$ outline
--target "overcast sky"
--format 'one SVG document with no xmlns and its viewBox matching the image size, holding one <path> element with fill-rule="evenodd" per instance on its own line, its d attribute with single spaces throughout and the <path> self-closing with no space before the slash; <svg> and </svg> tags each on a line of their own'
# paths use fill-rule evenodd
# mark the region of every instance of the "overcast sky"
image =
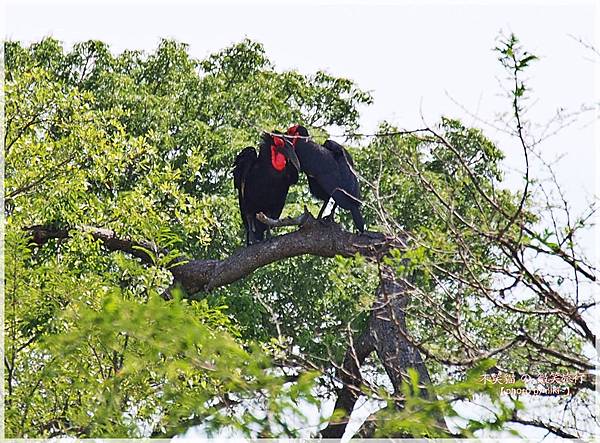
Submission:
<svg viewBox="0 0 600 443">
<path fill-rule="evenodd" d="M 492 49 L 500 32 L 517 34 L 527 50 L 542 58 L 528 72 L 528 84 L 533 90 L 529 116 L 533 123 L 543 125 L 561 108 L 572 111 L 599 102 L 600 57 L 585 49 L 576 39 L 594 44 L 594 23 L 600 24 L 598 1 L 432 2 L 424 1 L 402 2 L 316 2 L 231 2 L 81 1 L 73 2 L 9 0 L 6 5 L 5 37 L 29 43 L 50 35 L 62 40 L 67 46 L 82 40 L 98 39 L 108 43 L 116 53 L 126 49 L 154 50 L 162 37 L 173 38 L 189 44 L 189 52 L 198 59 L 246 37 L 262 42 L 277 69 L 296 69 L 305 74 L 325 69 L 332 74 L 354 79 L 360 87 L 373 93 L 375 102 L 362 111 L 362 131 L 373 132 L 380 121 L 387 120 L 403 128 L 421 127 L 421 112 L 429 124 L 434 124 L 441 115 L 464 118 L 465 123 L 481 125 L 452 99 L 483 120 L 493 121 L 499 113 L 510 112 L 510 102 L 503 96 L 499 83 L 505 75 Z M 557 165 L 559 179 L 564 183 L 568 199 L 582 211 L 597 193 L 598 139 L 594 140 L 595 114 L 587 111 L 577 122 L 540 146 L 549 161 L 560 154 L 566 155 Z M 487 133 L 509 156 L 507 163 L 513 169 L 522 163 L 522 155 L 517 143 L 496 130 L 483 126 Z M 600 248 L 589 246 L 589 254 Z"/>
<path fill-rule="evenodd" d="M 421 112 L 431 125 L 442 115 L 464 117 L 468 116 L 452 99 L 484 120 L 494 120 L 498 113 L 509 111 L 510 103 L 501 96 L 498 81 L 504 74 L 492 50 L 500 32 L 517 34 L 527 49 L 542 58 L 528 73 L 536 103 L 530 115 L 534 122 L 543 124 L 561 108 L 572 110 L 594 102 L 594 71 L 593 54 L 576 41 L 573 37 L 594 43 L 594 18 L 598 15 L 597 2 L 478 2 L 350 2 L 289 2 L 244 4 L 233 2 L 165 2 L 139 1 L 71 2 L 11 0 L 7 3 L 6 37 L 30 43 L 50 34 L 68 45 L 87 39 L 99 39 L 109 43 L 115 52 L 133 48 L 152 51 L 164 36 L 190 44 L 190 53 L 199 58 L 246 37 L 261 41 L 278 69 L 297 69 L 306 74 L 320 69 L 355 80 L 362 88 L 373 92 L 375 103 L 362 111 L 363 131 L 373 131 L 380 120 L 387 120 L 402 127 L 411 128 L 421 125 Z M 593 125 L 581 126 L 594 120 L 592 113 L 587 113 L 580 123 L 547 142 L 545 148 L 550 154 L 567 153 L 559 168 L 571 192 L 590 199 L 594 189 Z M 488 134 L 510 153 L 515 145 L 488 128 Z M 464 120 L 472 124 L 473 118 L 469 117 Z"/>
</svg>

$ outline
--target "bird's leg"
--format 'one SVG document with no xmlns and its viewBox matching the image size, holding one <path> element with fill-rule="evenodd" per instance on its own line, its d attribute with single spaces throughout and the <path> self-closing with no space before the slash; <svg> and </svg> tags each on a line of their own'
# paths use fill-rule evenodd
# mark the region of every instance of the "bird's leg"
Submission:
<svg viewBox="0 0 600 443">
<path fill-rule="evenodd" d="M 250 216 L 247 216 L 248 224 L 248 240 L 247 244 L 249 245 L 254 244 L 256 240 L 255 233 L 255 227 L 254 218 L 252 215 L 248 215 Z"/>
<path fill-rule="evenodd" d="M 250 223 L 250 217 L 246 215 L 244 215 L 245 221 L 244 219 L 244 223 L 246 238 L 246 246 L 248 246 L 251 244 L 250 241 L 250 232 L 251 228 Z"/>
<path fill-rule="evenodd" d="M 334 222 L 334 214 L 336 209 L 338 205 L 337 202 L 334 201 L 333 207 L 332 208 L 329 214 L 322 219 L 327 220 L 333 222 Z"/>
<path fill-rule="evenodd" d="M 267 227 L 265 233 L 265 238 L 266 240 L 270 240 L 272 238 L 271 231 L 271 227 L 267 225 Z"/>
<path fill-rule="evenodd" d="M 318 214 L 317 219 L 321 219 L 322 217 L 322 215 L 327 206 L 329 202 L 329 198 L 328 200 L 326 200 L 320 209 L 320 210 Z"/>
</svg>

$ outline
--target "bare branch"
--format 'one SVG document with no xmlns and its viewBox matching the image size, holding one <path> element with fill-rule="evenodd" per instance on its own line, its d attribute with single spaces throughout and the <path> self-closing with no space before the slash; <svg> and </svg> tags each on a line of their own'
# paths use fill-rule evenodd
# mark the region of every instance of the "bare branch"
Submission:
<svg viewBox="0 0 600 443">
<path fill-rule="evenodd" d="M 281 219 L 276 220 L 268 217 L 262 212 L 256 215 L 256 219 L 270 227 L 298 226 L 302 226 L 311 216 L 305 206 L 305 212 L 297 217 L 288 217 Z"/>
<path fill-rule="evenodd" d="M 538 420 L 531 420 L 520 418 L 515 415 L 511 420 L 512 422 L 522 424 L 524 425 L 537 427 L 546 430 L 555 435 L 559 437 L 573 439 L 577 439 L 578 436 L 570 434 L 559 428 L 550 424 L 542 422 Z"/>
<path fill-rule="evenodd" d="M 101 241 L 104 246 L 111 251 L 120 251 L 125 252 L 139 259 L 146 264 L 155 264 L 155 258 L 146 251 L 150 251 L 159 254 L 167 254 L 168 251 L 159 247 L 153 243 L 148 241 L 135 241 L 118 237 L 114 231 L 108 229 L 86 226 L 76 227 L 71 229 L 65 228 L 56 228 L 47 226 L 37 225 L 23 229 L 32 233 L 32 238 L 33 242 L 40 246 L 52 239 L 66 239 L 71 237 L 71 231 L 77 231 L 89 234 L 95 239 Z"/>
</svg>

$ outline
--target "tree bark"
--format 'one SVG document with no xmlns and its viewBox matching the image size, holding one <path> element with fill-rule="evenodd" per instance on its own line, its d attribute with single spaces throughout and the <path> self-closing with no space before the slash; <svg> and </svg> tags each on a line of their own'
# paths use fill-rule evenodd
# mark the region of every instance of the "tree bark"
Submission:
<svg viewBox="0 0 600 443">
<path fill-rule="evenodd" d="M 358 338 L 355 342 L 351 344 L 346 352 L 342 366 L 337 371 L 337 377 L 342 384 L 341 388 L 337 390 L 337 399 L 333 410 L 342 414 L 337 420 L 331 420 L 326 428 L 321 431 L 322 438 L 342 438 L 344 434 L 349 419 L 356 402 L 361 394 L 361 387 L 363 380 L 360 370 L 360 367 L 364 361 L 374 350 L 374 346 L 370 328 L 367 328 Z"/>
<path fill-rule="evenodd" d="M 375 259 L 380 259 L 392 248 L 405 248 L 405 243 L 402 238 L 386 236 L 379 233 L 369 233 L 355 234 L 342 230 L 339 224 L 314 219 L 311 215 L 297 231 L 272 238 L 266 241 L 238 249 L 230 256 L 224 260 L 202 259 L 191 260 L 181 257 L 173 260 L 167 265 L 174 278 L 173 286 L 179 285 L 185 290 L 187 298 L 193 299 L 196 293 L 213 289 L 230 284 L 251 274 L 258 268 L 283 259 L 307 254 L 324 257 L 333 257 L 337 255 L 348 257 L 358 254 Z M 169 252 L 145 240 L 138 242 L 128 239 L 122 239 L 111 230 L 88 227 L 65 229 L 55 229 L 43 226 L 36 226 L 26 229 L 32 234 L 33 240 L 37 245 L 42 245 L 51 239 L 62 238 L 70 238 L 72 230 L 84 232 L 99 240 L 109 250 L 126 252 L 149 264 L 154 264 L 154 258 L 144 250 L 165 254 Z M 169 290 L 164 296 L 168 297 Z"/>
<path fill-rule="evenodd" d="M 343 438 L 350 416 L 361 391 L 362 377 L 360 373 L 360 366 L 372 351 L 376 352 L 394 388 L 394 394 L 400 394 L 402 381 L 407 380 L 409 367 L 415 369 L 419 376 L 419 382 L 422 387 L 418 395 L 429 399 L 429 394 L 425 386 L 431 383 L 430 375 L 418 350 L 407 339 L 408 335 L 405 310 L 409 300 L 409 285 L 404 281 L 397 278 L 392 270 L 384 266 L 382 269 L 380 282 L 367 326 L 354 344 L 350 344 L 341 368 L 337 370 L 338 378 L 342 383 L 334 409 L 343 412 L 342 417 L 330 422 L 321 433 L 322 438 Z M 359 431 L 360 437 L 371 437 L 375 428 L 373 419 L 369 419 Z M 444 417 L 438 417 L 438 425 L 446 429 Z"/>
<path fill-rule="evenodd" d="M 409 300 L 409 285 L 404 281 L 396 278 L 392 270 L 383 268 L 381 282 L 377 291 L 377 295 L 369 324 L 369 328 L 374 339 L 375 349 L 397 393 L 400 388 L 402 380 L 406 380 L 408 368 L 413 368 L 418 372 L 420 384 L 430 384 L 430 377 L 419 352 L 406 338 L 409 334 L 407 330 L 405 310 Z M 421 389 L 421 396 L 427 397 L 426 389 Z"/>
</svg>

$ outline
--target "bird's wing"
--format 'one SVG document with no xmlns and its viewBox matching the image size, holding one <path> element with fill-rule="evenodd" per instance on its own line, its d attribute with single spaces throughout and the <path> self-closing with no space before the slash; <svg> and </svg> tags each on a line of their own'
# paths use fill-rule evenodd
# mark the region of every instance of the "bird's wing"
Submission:
<svg viewBox="0 0 600 443">
<path fill-rule="evenodd" d="M 244 184 L 245 178 L 253 165 L 257 159 L 257 155 L 256 151 L 254 147 L 246 147 L 237 155 L 234 164 L 233 172 L 234 180 L 234 185 L 241 192 L 242 196 L 244 192 Z"/>
<path fill-rule="evenodd" d="M 341 181 L 341 185 L 332 196 L 338 205 L 346 209 L 350 210 L 354 224 L 360 232 L 364 232 L 364 219 L 360 210 L 361 203 L 362 204 L 357 172 L 354 168 L 353 158 L 343 146 L 332 140 L 327 140 L 323 146 L 333 154 L 338 165 Z"/>
<path fill-rule="evenodd" d="M 334 154 L 335 157 L 344 157 L 346 161 L 347 161 L 349 165 L 354 166 L 353 159 L 350 154 L 343 146 L 336 142 L 332 140 L 326 140 L 323 146 L 327 149 Z"/>
<path fill-rule="evenodd" d="M 324 142 L 323 146 L 331 152 L 335 154 L 336 155 L 343 155 L 344 150 L 343 146 L 336 142 L 332 140 L 329 139 Z"/>
<path fill-rule="evenodd" d="M 296 144 L 296 152 L 300 160 L 303 172 L 304 172 L 309 176 L 315 177 L 328 174 L 337 169 L 337 162 L 335 157 L 332 152 L 325 148 L 321 145 L 316 143 L 311 140 Z"/>
<path fill-rule="evenodd" d="M 360 193 L 358 183 L 358 175 L 354 167 L 353 157 L 350 154 L 343 146 L 332 140 L 327 140 L 323 146 L 331 152 L 333 153 L 337 163 L 338 163 L 344 184 L 344 187 L 354 196 L 360 198 Z"/>
</svg>

